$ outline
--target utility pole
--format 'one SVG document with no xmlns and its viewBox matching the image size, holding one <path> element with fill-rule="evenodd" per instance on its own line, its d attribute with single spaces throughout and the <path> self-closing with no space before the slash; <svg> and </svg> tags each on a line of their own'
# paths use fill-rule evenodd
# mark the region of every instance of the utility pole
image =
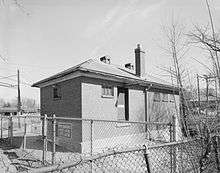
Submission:
<svg viewBox="0 0 220 173">
<path fill-rule="evenodd" d="M 20 73 L 18 68 L 17 73 L 17 91 L 18 95 L 17 104 L 17 110 L 20 114 L 21 110 L 21 102 L 20 89 Z"/>
<path fill-rule="evenodd" d="M 18 122 L 18 127 L 21 128 L 20 117 L 19 117 L 21 114 L 21 103 L 20 88 L 20 73 L 18 68 L 17 73 L 17 89 L 18 95 L 17 104 L 17 108 Z"/>
</svg>

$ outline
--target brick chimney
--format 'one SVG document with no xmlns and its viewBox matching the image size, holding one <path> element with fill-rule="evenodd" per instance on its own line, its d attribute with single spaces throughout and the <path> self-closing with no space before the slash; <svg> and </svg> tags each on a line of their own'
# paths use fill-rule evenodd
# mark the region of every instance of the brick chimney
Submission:
<svg viewBox="0 0 220 173">
<path fill-rule="evenodd" d="M 135 50 L 135 72 L 136 76 L 143 77 L 145 73 L 145 52 L 141 50 L 140 45 L 141 44 L 138 44 L 136 49 Z"/>
</svg>

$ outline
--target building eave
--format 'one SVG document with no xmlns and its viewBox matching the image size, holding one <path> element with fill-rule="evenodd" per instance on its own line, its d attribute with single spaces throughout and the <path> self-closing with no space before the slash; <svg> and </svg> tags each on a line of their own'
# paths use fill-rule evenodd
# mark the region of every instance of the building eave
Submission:
<svg viewBox="0 0 220 173">
<path fill-rule="evenodd" d="M 116 75 L 100 72 L 90 70 L 86 69 L 81 69 L 81 70 L 86 72 L 93 73 L 101 75 L 110 77 L 114 79 L 120 79 L 119 81 L 117 80 L 117 82 L 121 82 L 126 83 L 129 85 L 139 85 L 145 87 L 150 87 L 151 85 L 151 88 L 167 90 L 176 92 L 179 91 L 179 88 L 174 86 L 167 85 L 158 83 L 145 80 L 140 78 L 141 79 L 136 79 L 125 77 L 121 77 L 123 76 Z"/>
<path fill-rule="evenodd" d="M 81 76 L 80 73 L 80 71 L 75 70 L 70 73 L 59 75 L 61 76 L 55 75 L 50 77 L 37 82 L 32 85 L 32 87 L 36 87 L 40 88 L 54 84 L 65 81 L 71 79 Z"/>
<path fill-rule="evenodd" d="M 78 77 L 85 76 L 83 77 L 88 77 L 101 79 L 113 81 L 121 83 L 123 83 L 126 85 L 136 85 L 148 88 L 151 86 L 151 90 L 153 89 L 157 89 L 164 90 L 177 93 L 178 89 L 177 87 L 158 83 L 145 80 L 140 78 L 140 79 L 126 77 L 118 75 L 111 74 L 83 68 L 77 68 L 70 72 L 65 74 L 59 75 L 55 75 L 40 81 L 32 85 L 32 87 L 38 87 L 40 88 L 51 85 L 61 82 Z"/>
</svg>

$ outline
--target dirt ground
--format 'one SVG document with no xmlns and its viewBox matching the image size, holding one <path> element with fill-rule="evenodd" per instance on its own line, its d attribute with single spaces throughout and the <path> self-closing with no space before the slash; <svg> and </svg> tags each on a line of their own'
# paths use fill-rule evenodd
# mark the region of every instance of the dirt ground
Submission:
<svg viewBox="0 0 220 173">
<path fill-rule="evenodd" d="M 13 138 L 12 145 L 8 138 L 1 139 L 0 142 L 0 171 L 1 173 L 8 172 L 21 172 L 30 170 L 34 168 L 38 168 L 44 166 L 42 161 L 43 151 L 42 152 L 43 146 L 43 142 L 41 136 L 27 136 L 26 148 L 24 151 L 23 146 L 23 137 L 21 136 L 17 136 Z M 59 146 L 56 146 L 56 163 L 62 163 L 70 160 L 70 159 L 74 161 L 75 160 L 79 159 L 79 154 L 75 154 L 70 152 L 64 148 Z M 48 150 L 46 156 L 46 160 L 45 164 L 50 166 L 51 162 L 51 158 L 52 152 L 51 153 L 52 146 L 50 142 L 47 143 L 48 146 Z"/>
</svg>

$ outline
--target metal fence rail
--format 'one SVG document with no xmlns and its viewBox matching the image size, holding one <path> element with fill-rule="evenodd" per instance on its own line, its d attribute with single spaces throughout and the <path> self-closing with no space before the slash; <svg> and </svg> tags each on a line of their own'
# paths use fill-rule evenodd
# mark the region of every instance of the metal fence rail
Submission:
<svg viewBox="0 0 220 173">
<path fill-rule="evenodd" d="M 188 149 L 186 149 L 187 146 L 191 146 L 193 144 L 197 147 L 199 146 L 194 144 L 201 143 L 201 140 L 198 139 L 194 140 L 178 142 L 174 142 L 167 144 L 162 144 L 148 147 L 144 146 L 125 148 L 117 149 L 104 152 L 105 153 L 96 154 L 92 156 L 86 156 L 78 158 L 75 162 L 71 162 L 64 164 L 59 164 L 47 167 L 36 169 L 29 172 L 34 173 L 42 173 L 55 171 L 58 172 L 106 172 L 140 172 L 155 173 L 162 172 L 194 172 L 189 170 L 195 170 L 199 168 L 199 164 L 194 161 L 198 161 L 197 156 L 201 153 L 189 153 Z M 174 153 L 170 153 L 171 149 L 176 151 L 178 153 L 176 158 L 174 159 L 175 156 Z M 198 151 L 201 148 L 197 148 Z"/>
</svg>

